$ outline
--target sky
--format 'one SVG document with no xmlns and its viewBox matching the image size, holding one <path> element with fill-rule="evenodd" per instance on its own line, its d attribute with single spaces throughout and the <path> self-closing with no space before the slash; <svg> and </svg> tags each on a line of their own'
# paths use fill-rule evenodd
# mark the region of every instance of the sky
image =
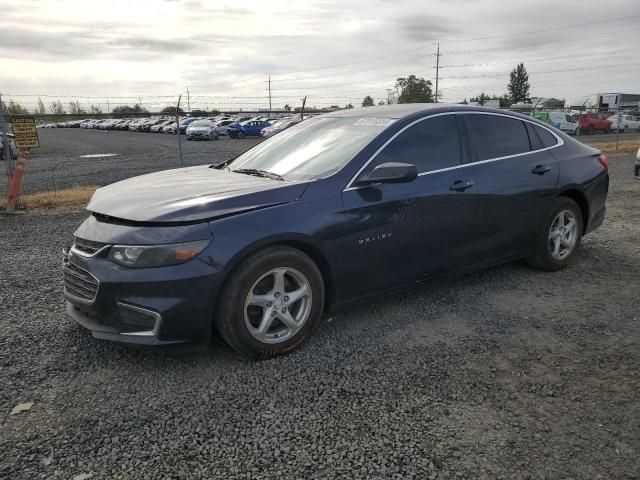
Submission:
<svg viewBox="0 0 640 480">
<path fill-rule="evenodd" d="M 414 74 L 435 82 L 436 48 L 440 41 L 439 88 L 442 102 L 456 102 L 482 93 L 505 94 L 510 70 L 523 61 L 530 75 L 531 95 L 571 99 L 599 92 L 640 93 L 640 56 L 636 53 L 640 42 L 640 2 L 636 0 L 526 0 L 311 0 L 299 1 L 269 0 L 233 2 L 224 0 L 0 0 L 0 94 L 33 109 L 38 95 L 45 101 L 77 99 L 82 105 L 97 104 L 104 110 L 119 104 L 141 103 L 150 110 L 173 104 L 188 91 L 191 108 L 252 109 L 268 107 L 268 79 L 271 75 L 272 108 L 299 105 L 306 94 L 308 106 L 359 105 L 365 95 L 384 100 L 398 77 Z"/>
</svg>

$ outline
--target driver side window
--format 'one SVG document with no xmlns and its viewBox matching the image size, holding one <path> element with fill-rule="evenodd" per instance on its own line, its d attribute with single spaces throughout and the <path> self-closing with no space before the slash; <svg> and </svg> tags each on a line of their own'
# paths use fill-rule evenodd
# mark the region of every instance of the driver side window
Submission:
<svg viewBox="0 0 640 480">
<path fill-rule="evenodd" d="M 462 157 L 461 144 L 455 115 L 442 115 L 423 120 L 410 127 L 395 138 L 378 154 L 367 170 L 371 170 L 378 165 L 389 162 L 398 162 L 412 164 L 416 166 L 419 173 L 423 173 L 460 165 Z"/>
</svg>

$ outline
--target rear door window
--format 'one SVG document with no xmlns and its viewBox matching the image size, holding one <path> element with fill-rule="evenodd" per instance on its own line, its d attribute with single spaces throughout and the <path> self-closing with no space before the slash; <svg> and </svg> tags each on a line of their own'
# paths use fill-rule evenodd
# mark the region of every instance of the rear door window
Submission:
<svg viewBox="0 0 640 480">
<path fill-rule="evenodd" d="M 531 151 L 528 132 L 523 121 L 511 117 L 482 114 L 469 114 L 464 116 L 471 145 L 475 151 L 477 161 L 487 160 L 525 153 Z"/>
</svg>

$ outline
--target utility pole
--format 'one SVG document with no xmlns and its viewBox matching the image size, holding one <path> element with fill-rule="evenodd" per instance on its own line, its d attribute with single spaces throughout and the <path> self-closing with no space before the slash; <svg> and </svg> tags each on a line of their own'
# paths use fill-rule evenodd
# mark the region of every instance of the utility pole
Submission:
<svg viewBox="0 0 640 480">
<path fill-rule="evenodd" d="M 183 157 L 181 144 L 180 125 L 179 109 L 180 107 L 181 95 L 180 93 L 176 109 L 176 132 L 178 139 L 179 154 L 180 158 L 180 162 L 182 166 L 184 165 L 183 161 Z"/>
<path fill-rule="evenodd" d="M 272 104 L 271 89 L 271 84 L 270 73 L 268 76 L 268 85 L 269 103 L 269 110 L 271 113 L 272 108 Z"/>
<path fill-rule="evenodd" d="M 191 114 L 190 101 L 190 94 L 188 86 L 187 89 L 187 105 L 188 113 Z"/>
<path fill-rule="evenodd" d="M 105 99 L 107 100 L 107 113 L 111 113 L 109 101 L 109 98 Z"/>
<path fill-rule="evenodd" d="M 435 103 L 438 103 L 439 93 L 439 59 L 441 55 L 440 53 L 439 46 L 439 41 L 437 45 L 436 61 L 436 65 L 435 92 Z"/>
</svg>

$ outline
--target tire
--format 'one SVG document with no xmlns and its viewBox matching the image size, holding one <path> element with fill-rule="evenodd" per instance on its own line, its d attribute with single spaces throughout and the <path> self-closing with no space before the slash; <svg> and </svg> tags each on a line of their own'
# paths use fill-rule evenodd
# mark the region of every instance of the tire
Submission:
<svg viewBox="0 0 640 480">
<path fill-rule="evenodd" d="M 221 337 L 235 350 L 245 356 L 256 359 L 265 359 L 286 354 L 300 347 L 322 314 L 325 295 L 323 278 L 315 262 L 308 256 L 299 250 L 283 246 L 267 247 L 251 255 L 242 261 L 234 270 L 226 282 L 220 294 L 214 317 L 214 325 Z M 286 293 L 307 292 L 296 300 L 286 303 L 289 298 Z M 275 280 L 282 273 L 283 292 L 279 292 Z M 286 310 L 288 324 L 283 323 L 281 315 Z M 252 303 L 251 293 L 261 303 Z M 267 326 L 263 333 L 259 332 L 261 326 Z"/>
<path fill-rule="evenodd" d="M 576 136 L 579 136 L 579 130 L 581 129 L 577 128 L 576 128 L 573 133 L 575 137 Z"/>
<path fill-rule="evenodd" d="M 596 130 L 594 125 L 590 125 L 587 130 L 587 132 L 590 136 L 591 135 L 595 134 Z"/>
<path fill-rule="evenodd" d="M 237 138 L 242 139 L 246 136 L 245 135 L 243 132 L 238 132 L 237 134 Z"/>
<path fill-rule="evenodd" d="M 566 197 L 557 197 L 549 209 L 544 221 L 539 235 L 535 242 L 533 254 L 525 260 L 531 266 L 542 270 L 551 272 L 563 269 L 570 263 L 580 245 L 584 226 L 581 210 L 575 201 Z M 574 236 L 563 233 L 560 240 L 553 240 L 553 231 L 558 231 L 558 218 L 562 212 L 564 216 L 564 224 L 571 224 L 570 220 L 574 220 Z M 562 242 L 557 256 L 554 251 L 557 241 Z M 571 247 L 563 244 L 562 240 L 566 241 Z M 559 235 L 554 236 L 558 239 Z"/>
<path fill-rule="evenodd" d="M 622 132 L 624 133 L 628 133 L 629 131 L 628 127 L 626 124 L 623 128 Z"/>
</svg>

